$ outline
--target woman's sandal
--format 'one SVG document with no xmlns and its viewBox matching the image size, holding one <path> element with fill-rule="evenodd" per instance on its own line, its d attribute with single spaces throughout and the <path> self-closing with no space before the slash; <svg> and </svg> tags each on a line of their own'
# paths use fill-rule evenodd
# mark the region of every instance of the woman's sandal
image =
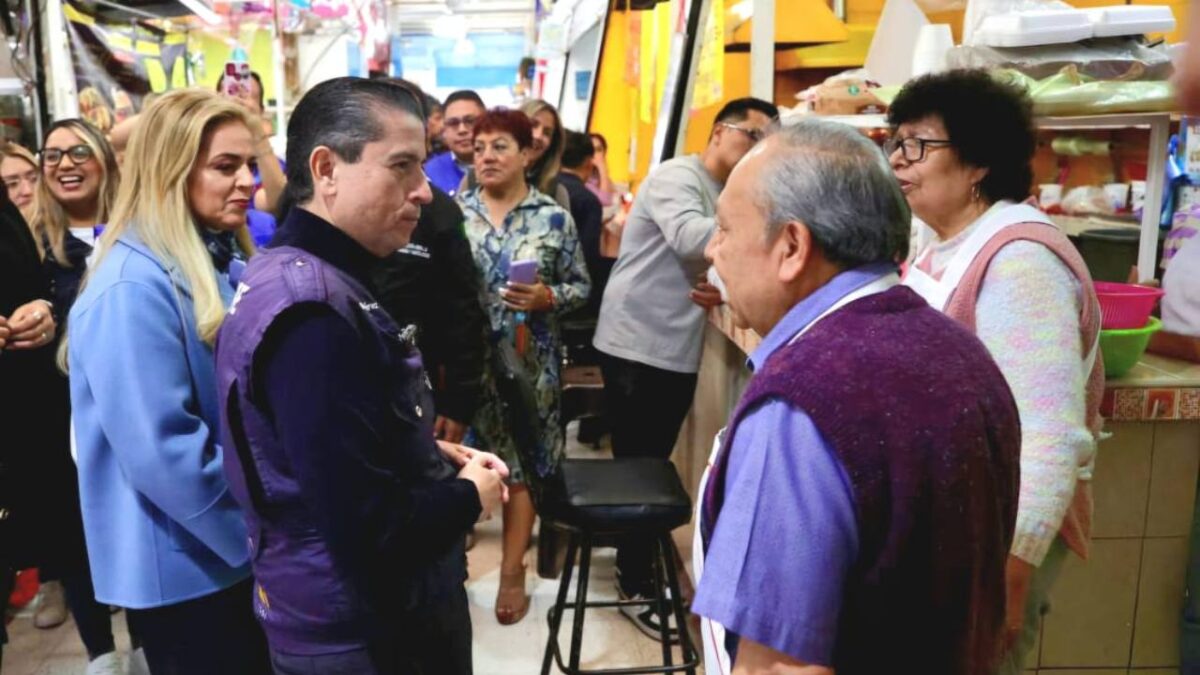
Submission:
<svg viewBox="0 0 1200 675">
<path fill-rule="evenodd" d="M 496 603 L 495 614 L 498 621 L 501 625 L 512 625 L 521 621 L 529 611 L 530 605 L 530 598 L 525 592 L 526 571 L 524 567 L 519 573 L 509 574 L 502 573 Z"/>
</svg>

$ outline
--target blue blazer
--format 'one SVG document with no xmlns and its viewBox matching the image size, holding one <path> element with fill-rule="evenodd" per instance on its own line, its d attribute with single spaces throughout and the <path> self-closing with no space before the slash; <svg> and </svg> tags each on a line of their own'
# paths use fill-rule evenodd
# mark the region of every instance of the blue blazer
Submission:
<svg viewBox="0 0 1200 675">
<path fill-rule="evenodd" d="M 224 475 L 213 353 L 198 335 L 191 296 L 177 271 L 163 262 L 131 230 L 122 235 L 102 261 L 70 312 L 68 361 L 84 525 L 97 601 L 138 610 L 169 605 L 212 594 L 250 577 L 247 533 L 241 512 L 229 492 Z M 227 278 L 214 271 L 227 307 L 234 294 Z"/>
</svg>

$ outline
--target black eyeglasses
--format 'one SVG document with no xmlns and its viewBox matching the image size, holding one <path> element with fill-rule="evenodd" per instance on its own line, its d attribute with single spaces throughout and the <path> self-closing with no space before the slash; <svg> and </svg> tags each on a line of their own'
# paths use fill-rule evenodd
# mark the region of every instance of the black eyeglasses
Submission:
<svg viewBox="0 0 1200 675">
<path fill-rule="evenodd" d="M 738 131 L 744 134 L 756 143 L 762 139 L 765 134 L 763 130 L 742 127 L 726 122 L 720 122 L 718 125 Z"/>
<path fill-rule="evenodd" d="M 461 118 L 446 118 L 443 123 L 444 127 L 453 129 L 463 125 L 469 129 L 473 129 L 477 121 L 477 116 L 466 116 Z"/>
<path fill-rule="evenodd" d="M 73 163 L 77 165 L 84 163 L 93 158 L 95 154 L 91 147 L 85 144 L 79 144 L 66 149 L 50 148 L 43 149 L 41 156 L 43 165 L 48 166 L 58 166 L 64 156 L 69 156 Z"/>
<path fill-rule="evenodd" d="M 892 156 L 898 149 L 902 151 L 902 155 L 907 162 L 914 163 L 924 161 L 927 151 L 927 147 L 947 147 L 953 144 L 948 140 L 927 139 L 915 137 L 889 139 L 884 145 L 884 149 L 888 157 Z"/>
</svg>

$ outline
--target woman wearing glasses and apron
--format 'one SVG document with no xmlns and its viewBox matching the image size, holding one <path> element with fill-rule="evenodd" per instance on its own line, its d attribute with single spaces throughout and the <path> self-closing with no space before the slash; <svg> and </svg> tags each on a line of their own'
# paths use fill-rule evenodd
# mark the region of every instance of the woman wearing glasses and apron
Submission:
<svg viewBox="0 0 1200 675">
<path fill-rule="evenodd" d="M 928 225 L 937 236 L 912 258 L 904 283 L 937 308 L 975 332 L 1001 368 L 1017 402 L 1022 424 L 1020 500 L 1015 534 L 1006 569 L 1007 606 L 1005 632 L 1006 656 L 999 673 L 1019 673 L 1035 638 L 1038 618 L 1048 610 L 1047 595 L 1069 550 L 1087 559 L 1092 505 L 1090 482 L 1102 420 L 1098 412 L 1104 385 L 1103 365 L 1098 356 L 1100 313 L 1090 273 L 1075 248 L 1043 213 L 1025 203 L 1032 180 L 1031 162 L 1035 143 L 1029 100 L 1023 93 L 995 81 L 982 71 L 958 71 L 922 77 L 905 86 L 888 113 L 894 136 L 885 150 L 914 215 Z"/>
</svg>

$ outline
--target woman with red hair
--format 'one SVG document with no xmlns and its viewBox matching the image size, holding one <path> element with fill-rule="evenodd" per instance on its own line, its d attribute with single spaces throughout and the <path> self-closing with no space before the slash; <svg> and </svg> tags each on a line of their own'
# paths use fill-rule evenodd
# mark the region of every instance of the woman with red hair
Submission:
<svg viewBox="0 0 1200 675">
<path fill-rule="evenodd" d="M 524 476 L 531 471 L 545 477 L 554 471 L 563 453 L 564 441 L 559 415 L 561 389 L 560 374 L 560 317 L 585 304 L 591 287 L 576 227 L 569 213 L 552 198 L 528 183 L 525 174 L 532 160 L 532 126 L 528 116 L 517 110 L 493 109 L 477 121 L 474 131 L 474 170 L 479 184 L 458 197 L 465 216 L 465 228 L 482 280 L 492 348 L 505 341 L 515 347 L 525 374 L 537 391 L 540 442 L 536 450 L 537 466 L 522 466 L 505 418 L 494 372 L 485 372 L 483 400 L 473 425 L 477 445 L 501 456 L 512 469 L 510 499 L 504 509 L 504 544 L 496 616 L 505 626 L 520 621 L 528 611 L 529 599 L 525 592 L 525 553 L 529 546 L 535 517 L 534 505 L 524 485 Z"/>
</svg>

